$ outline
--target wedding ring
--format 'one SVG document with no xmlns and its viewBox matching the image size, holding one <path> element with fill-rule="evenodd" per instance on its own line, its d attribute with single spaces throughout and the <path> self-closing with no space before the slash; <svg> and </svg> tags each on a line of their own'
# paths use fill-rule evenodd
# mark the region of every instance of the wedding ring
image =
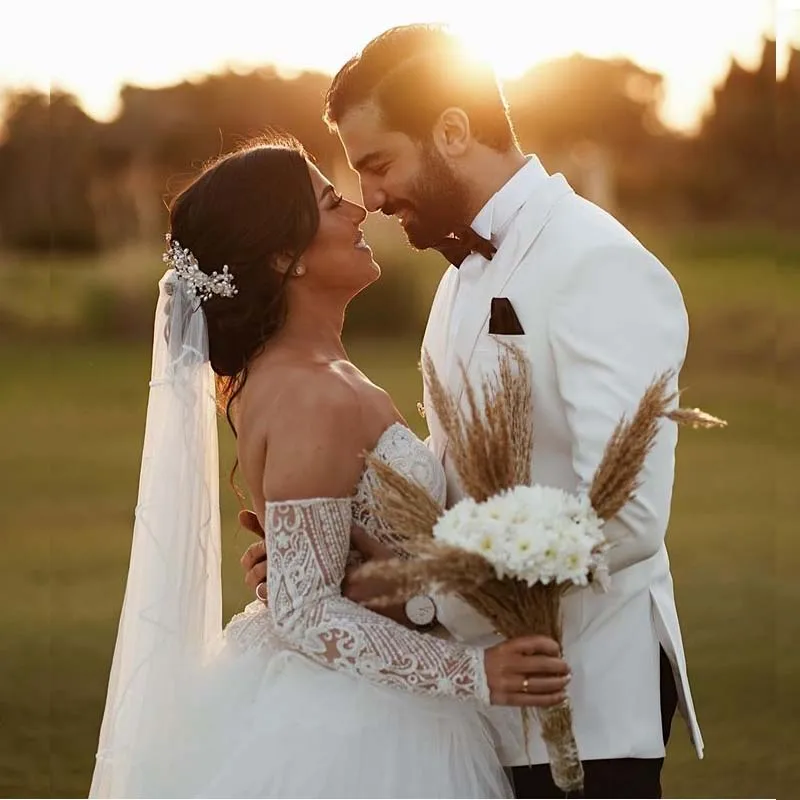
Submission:
<svg viewBox="0 0 800 800">
<path fill-rule="evenodd" d="M 267 593 L 267 588 L 266 583 L 261 583 L 257 585 L 255 592 L 257 599 L 266 604 L 268 600 Z M 263 587 L 263 596 L 261 591 Z"/>
<path fill-rule="evenodd" d="M 528 689 L 529 679 L 528 677 L 525 677 L 523 681 L 522 688 L 522 689 L 524 693 L 528 693 Z"/>
</svg>

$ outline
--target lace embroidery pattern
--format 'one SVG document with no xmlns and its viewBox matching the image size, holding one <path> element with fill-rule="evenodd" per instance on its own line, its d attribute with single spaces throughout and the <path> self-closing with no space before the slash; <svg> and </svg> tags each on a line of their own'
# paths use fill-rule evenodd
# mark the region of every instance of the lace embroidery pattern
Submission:
<svg viewBox="0 0 800 800">
<path fill-rule="evenodd" d="M 446 493 L 446 478 L 440 463 L 412 431 L 400 423 L 395 423 L 386 430 L 377 443 L 373 453 L 378 458 L 414 480 L 428 491 L 434 499 L 444 504 Z M 377 487 L 377 479 L 373 470 L 366 469 L 359 482 L 353 500 L 353 521 L 373 538 L 389 547 L 398 555 L 406 555 L 402 545 L 374 513 L 374 493 Z"/>
<path fill-rule="evenodd" d="M 246 652 L 256 649 L 266 649 L 274 651 L 285 649 L 285 645 L 280 641 L 275 633 L 271 616 L 266 607 L 259 601 L 254 601 L 245 608 L 245 610 L 233 616 L 225 629 L 225 637 L 227 641 L 233 643 L 239 652 Z"/>
<path fill-rule="evenodd" d="M 351 500 L 342 498 L 268 503 L 265 516 L 267 544 L 269 554 L 268 586 L 274 631 L 288 645 L 324 665 L 359 675 L 377 684 L 425 694 L 477 699 L 489 703 L 489 694 L 484 671 L 482 650 L 418 634 L 341 596 L 340 589 L 348 554 L 350 525 L 352 521 Z"/>
</svg>

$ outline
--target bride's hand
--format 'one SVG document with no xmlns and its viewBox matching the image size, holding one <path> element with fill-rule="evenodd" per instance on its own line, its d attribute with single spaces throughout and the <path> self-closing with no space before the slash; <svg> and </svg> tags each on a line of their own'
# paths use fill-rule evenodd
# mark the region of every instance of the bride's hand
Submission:
<svg viewBox="0 0 800 800">
<path fill-rule="evenodd" d="M 560 646 L 553 640 L 544 636 L 528 636 L 505 641 L 486 650 L 484 654 L 484 664 L 490 692 L 491 705 L 525 706 L 546 707 L 556 705 L 566 699 L 566 687 L 571 677 L 568 665 L 560 656 Z"/>
</svg>

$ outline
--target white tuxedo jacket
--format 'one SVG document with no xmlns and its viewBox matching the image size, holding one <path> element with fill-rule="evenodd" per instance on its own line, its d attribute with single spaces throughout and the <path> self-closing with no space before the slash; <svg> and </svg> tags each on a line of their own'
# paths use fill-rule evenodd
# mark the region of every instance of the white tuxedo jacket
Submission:
<svg viewBox="0 0 800 800">
<path fill-rule="evenodd" d="M 688 321 L 681 293 L 669 271 L 609 214 L 574 193 L 561 174 L 549 176 L 534 157 L 530 157 L 523 177 L 511 179 L 526 193 L 506 228 L 497 252 L 469 291 L 459 291 L 459 271 L 451 266 L 442 278 L 434 300 L 423 342 L 448 390 L 463 393 L 460 361 L 477 388 L 481 374 L 497 371 L 498 336 L 488 334 L 491 297 L 508 297 L 524 329 L 524 335 L 507 337 L 525 349 L 531 363 L 535 437 L 532 462 L 534 482 L 573 491 L 587 489 L 612 430 L 622 414 L 631 415 L 649 382 L 666 369 L 681 369 L 688 341 Z M 700 758 L 703 746 L 691 696 L 665 541 L 672 494 L 677 425 L 665 420 L 643 471 L 643 482 L 635 497 L 604 530 L 616 543 L 609 554 L 611 586 L 605 594 L 593 586 L 571 590 L 562 602 L 565 657 L 574 675 L 569 687 L 577 742 L 583 760 L 633 757 L 651 758 L 664 756 L 660 710 L 659 643 L 670 659 L 678 688 L 679 705 Z M 518 709 L 494 707 L 488 713 L 497 731 L 500 755 L 507 767 L 548 761 L 544 746 L 533 725 L 526 756 Z M 457 640 L 487 646 L 500 641 L 489 623 L 456 597 L 437 597 L 439 619 Z M 432 451 L 443 461 L 448 477 L 448 505 L 464 496 L 447 454 L 447 442 L 426 393 L 424 404 Z"/>
</svg>

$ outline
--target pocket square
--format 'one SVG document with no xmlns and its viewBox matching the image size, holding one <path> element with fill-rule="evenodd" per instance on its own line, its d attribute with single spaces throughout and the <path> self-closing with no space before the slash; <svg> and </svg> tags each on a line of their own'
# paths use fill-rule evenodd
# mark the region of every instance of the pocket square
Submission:
<svg viewBox="0 0 800 800">
<path fill-rule="evenodd" d="M 489 334 L 516 335 L 524 335 L 524 330 L 519 320 L 509 299 L 505 297 L 494 297 L 491 301 L 491 309 L 489 325 Z"/>
</svg>

